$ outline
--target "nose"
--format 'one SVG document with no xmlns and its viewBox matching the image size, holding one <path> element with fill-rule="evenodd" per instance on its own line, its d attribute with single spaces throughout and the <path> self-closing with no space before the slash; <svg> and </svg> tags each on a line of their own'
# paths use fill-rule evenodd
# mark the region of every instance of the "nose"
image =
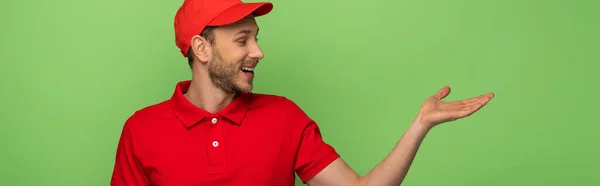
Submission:
<svg viewBox="0 0 600 186">
<path fill-rule="evenodd" d="M 259 60 L 263 58 L 264 56 L 264 55 L 259 45 L 255 42 L 252 42 L 254 43 L 250 46 L 249 57 L 255 60 Z"/>
</svg>

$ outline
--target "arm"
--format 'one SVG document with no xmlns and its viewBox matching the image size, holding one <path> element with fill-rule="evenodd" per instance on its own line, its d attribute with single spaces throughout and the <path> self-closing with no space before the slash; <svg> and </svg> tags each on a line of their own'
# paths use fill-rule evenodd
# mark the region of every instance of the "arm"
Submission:
<svg viewBox="0 0 600 186">
<path fill-rule="evenodd" d="M 118 145 L 116 152 L 116 156 L 115 163 L 110 183 L 111 186 L 128 186 L 132 185 L 141 186 L 146 186 L 150 184 L 146 177 L 141 166 L 136 158 L 134 154 L 132 136 L 128 123 L 126 123 L 123 130 L 119 140 Z M 131 118 L 130 120 L 127 122 L 131 122 Z"/>
<path fill-rule="evenodd" d="M 439 124 L 451 121 L 471 115 L 485 105 L 494 96 L 492 93 L 465 100 L 447 103 L 440 100 L 448 95 L 450 91 L 449 87 L 445 87 L 425 101 L 419 113 L 407 130 L 388 156 L 364 176 L 360 176 L 354 171 L 340 158 L 334 161 L 307 182 L 311 186 L 336 185 L 361 186 L 394 186 L 401 185 L 405 177 L 421 143 L 430 129 Z"/>
<path fill-rule="evenodd" d="M 429 130 L 429 129 L 413 122 L 410 126 L 401 139 L 396 145 L 388 156 L 364 176 L 360 176 L 356 173 L 340 158 L 334 161 L 306 183 L 310 186 L 334 185 L 363 186 L 391 186 L 400 185 L 404 179 L 422 141 Z"/>
<path fill-rule="evenodd" d="M 412 123 L 409 127 L 401 139 L 393 149 L 390 154 L 371 171 L 359 180 L 361 184 L 359 185 L 400 185 L 404 179 L 422 141 L 429 130 L 429 128 L 417 123 Z"/>
</svg>

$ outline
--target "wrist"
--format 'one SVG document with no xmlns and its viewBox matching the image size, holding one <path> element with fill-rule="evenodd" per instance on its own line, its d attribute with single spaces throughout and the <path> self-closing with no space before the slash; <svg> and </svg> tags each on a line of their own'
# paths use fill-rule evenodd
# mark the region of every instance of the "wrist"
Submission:
<svg viewBox="0 0 600 186">
<path fill-rule="evenodd" d="M 426 133 L 433 128 L 432 125 L 430 125 L 425 123 L 414 121 L 413 121 L 409 127 L 409 129 L 415 130 L 417 131 Z"/>
</svg>

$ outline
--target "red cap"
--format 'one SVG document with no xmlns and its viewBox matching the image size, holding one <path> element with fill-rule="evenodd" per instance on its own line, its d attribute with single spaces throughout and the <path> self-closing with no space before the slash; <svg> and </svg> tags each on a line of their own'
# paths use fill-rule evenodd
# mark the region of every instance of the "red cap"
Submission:
<svg viewBox="0 0 600 186">
<path fill-rule="evenodd" d="M 218 26 L 230 24 L 242 19 L 251 14 L 256 17 L 268 14 L 273 8 L 272 2 L 262 2 L 244 3 L 240 0 L 184 0 L 184 2 L 175 15 L 174 26 L 175 30 L 176 44 L 183 56 L 187 56 L 187 53 L 190 47 L 190 42 L 192 37 L 201 33 L 206 26 Z"/>
</svg>

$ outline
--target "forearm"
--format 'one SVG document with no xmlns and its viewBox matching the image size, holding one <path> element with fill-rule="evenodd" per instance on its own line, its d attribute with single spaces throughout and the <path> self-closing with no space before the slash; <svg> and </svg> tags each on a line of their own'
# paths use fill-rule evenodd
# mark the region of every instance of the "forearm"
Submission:
<svg viewBox="0 0 600 186">
<path fill-rule="evenodd" d="M 365 186 L 397 186 L 401 184 L 405 177 L 421 143 L 430 129 L 418 123 L 412 123 L 388 156 L 364 176 L 360 178 L 360 185 Z"/>
<path fill-rule="evenodd" d="M 409 169 L 422 142 L 426 135 L 432 127 L 448 121 L 453 121 L 470 115 L 477 111 L 491 99 L 495 95 L 491 93 L 461 101 L 449 102 L 445 102 L 441 100 L 447 96 L 450 91 L 450 87 L 444 87 L 438 91 L 435 95 L 429 97 L 423 104 L 417 116 L 398 142 L 389 155 L 364 176 L 360 176 L 354 171 L 341 159 L 334 161 L 327 167 L 309 181 L 309 185 L 341 185 L 364 186 L 399 186 L 403 181 Z"/>
</svg>

